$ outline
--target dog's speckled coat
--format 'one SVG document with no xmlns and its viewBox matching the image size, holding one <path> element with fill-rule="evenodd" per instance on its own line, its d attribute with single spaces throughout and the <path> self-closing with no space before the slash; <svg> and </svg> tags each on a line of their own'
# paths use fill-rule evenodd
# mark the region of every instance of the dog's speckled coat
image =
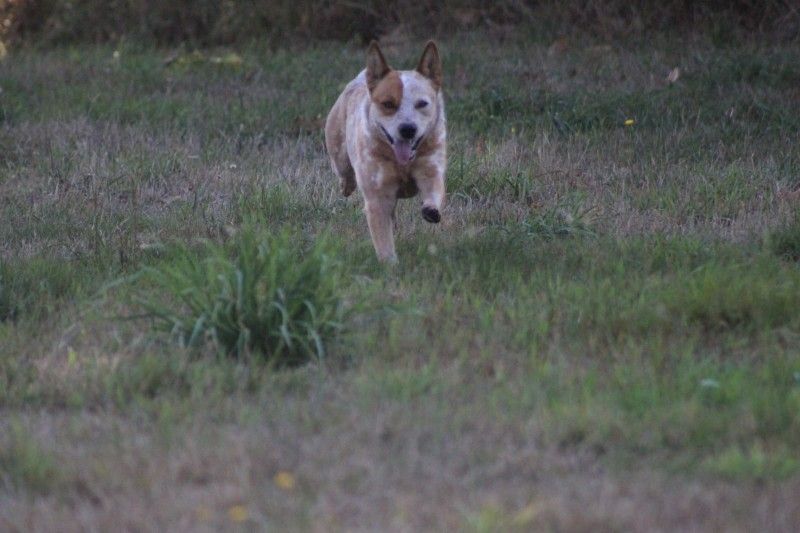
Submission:
<svg viewBox="0 0 800 533">
<path fill-rule="evenodd" d="M 429 41 L 415 71 L 399 71 L 390 69 L 376 42 L 371 43 L 368 51 L 366 69 L 347 85 L 328 115 L 325 128 L 326 147 L 334 170 L 339 176 L 343 195 L 348 196 L 358 187 L 363 196 L 369 229 L 378 258 L 383 261 L 396 262 L 393 228 L 395 207 L 398 198 L 408 198 L 421 194 L 422 215 L 428 222 L 439 223 L 445 198 L 446 130 L 440 57 L 435 43 Z"/>
</svg>

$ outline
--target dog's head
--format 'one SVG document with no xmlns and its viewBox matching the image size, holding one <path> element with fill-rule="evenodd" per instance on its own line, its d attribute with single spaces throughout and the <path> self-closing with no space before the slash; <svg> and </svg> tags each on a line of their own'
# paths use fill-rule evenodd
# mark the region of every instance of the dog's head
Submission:
<svg viewBox="0 0 800 533">
<path fill-rule="evenodd" d="M 439 93 L 442 82 L 442 74 L 441 63 L 437 47 L 433 41 L 428 42 L 415 71 L 397 71 L 389 67 L 377 43 L 373 41 L 370 45 L 367 55 L 366 79 L 371 99 L 370 119 L 380 132 L 384 141 L 391 145 L 395 158 L 400 165 L 408 165 L 414 158 L 418 147 L 427 134 L 431 133 L 440 114 L 440 105 Z"/>
</svg>

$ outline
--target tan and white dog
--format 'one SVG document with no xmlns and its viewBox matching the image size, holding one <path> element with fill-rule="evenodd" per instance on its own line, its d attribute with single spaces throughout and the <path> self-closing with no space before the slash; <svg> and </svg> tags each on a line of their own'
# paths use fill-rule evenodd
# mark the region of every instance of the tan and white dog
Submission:
<svg viewBox="0 0 800 533">
<path fill-rule="evenodd" d="M 421 194 L 422 216 L 428 222 L 439 223 L 445 197 L 446 127 L 442 89 L 442 70 L 438 49 L 433 41 L 428 41 L 416 70 L 398 71 L 389 67 L 377 43 L 373 41 L 369 46 L 365 70 L 347 85 L 328 115 L 325 128 L 326 147 L 334 170 L 339 176 L 343 195 L 348 196 L 358 187 L 363 195 L 368 226 L 378 258 L 382 261 L 397 262 L 394 240 L 395 209 L 398 198 L 408 198 Z"/>
</svg>

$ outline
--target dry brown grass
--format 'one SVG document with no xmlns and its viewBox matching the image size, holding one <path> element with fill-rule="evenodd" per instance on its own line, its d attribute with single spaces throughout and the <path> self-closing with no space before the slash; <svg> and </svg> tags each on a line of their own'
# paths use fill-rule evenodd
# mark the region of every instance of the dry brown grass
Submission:
<svg viewBox="0 0 800 533">
<path fill-rule="evenodd" d="M 83 531 L 87 529 L 175 530 L 184 531 L 229 529 L 234 526 L 228 511 L 238 504 L 248 509 L 247 527 L 313 530 L 384 530 L 477 529 L 586 531 L 591 530 L 681 530 L 792 531 L 800 516 L 794 503 L 800 494 L 798 481 L 757 486 L 709 479 L 681 480 L 640 465 L 626 473 L 611 475 L 594 454 L 537 445 L 537 421 L 502 423 L 483 413 L 483 407 L 465 402 L 456 411 L 462 416 L 468 409 L 472 416 L 455 421 L 438 406 L 424 400 L 403 406 L 376 405 L 365 409 L 363 393 L 339 382 L 316 389 L 312 395 L 270 393 L 259 402 L 233 400 L 213 409 L 232 422 L 220 425 L 199 415 L 176 425 L 164 412 L 154 423 L 106 414 L 36 414 L 20 418 L 27 431 L 39 442 L 46 442 L 62 476 L 56 493 L 30 498 L 7 493 L 1 499 L 0 523 L 6 531 Z M 272 480 L 279 471 L 291 471 L 298 481 L 293 490 L 282 490 Z"/>
</svg>

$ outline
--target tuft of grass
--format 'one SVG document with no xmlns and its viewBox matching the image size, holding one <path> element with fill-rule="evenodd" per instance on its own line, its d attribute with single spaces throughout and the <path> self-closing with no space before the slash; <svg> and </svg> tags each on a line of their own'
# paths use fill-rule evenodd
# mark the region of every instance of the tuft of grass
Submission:
<svg viewBox="0 0 800 533">
<path fill-rule="evenodd" d="M 250 230 L 244 230 L 235 236 L 229 248 L 208 243 L 198 252 L 183 248 L 178 250 L 173 260 L 163 265 L 145 268 L 137 278 L 140 282 L 136 298 L 160 329 L 169 331 L 184 346 L 196 346 L 211 340 L 223 354 L 238 356 L 257 352 L 278 365 L 294 365 L 326 354 L 326 345 L 340 330 L 345 311 L 340 291 L 342 272 L 339 264 L 331 255 L 331 245 L 322 237 L 307 249 L 303 248 L 297 237 L 287 232 L 272 236 L 261 236 Z"/>
<path fill-rule="evenodd" d="M 200 401 L 219 405 L 227 396 L 240 392 L 252 392 L 258 390 L 265 382 L 270 370 L 269 365 L 258 360 L 245 361 L 214 357 L 197 357 L 190 352 L 175 351 L 168 357 L 150 353 L 123 361 L 109 373 L 85 377 L 86 398 L 94 402 L 107 403 L 121 409 L 130 406 L 142 407 L 151 410 L 167 403 L 177 409 L 184 406 L 188 409 Z"/>
<path fill-rule="evenodd" d="M 61 478 L 55 460 L 49 452 L 45 451 L 19 423 L 12 423 L 5 439 L 0 440 L 0 480 L 8 483 L 15 488 L 41 494 L 45 494 L 51 491 L 59 482 Z"/>
<path fill-rule="evenodd" d="M 800 471 L 800 462 L 796 458 L 784 453 L 769 453 L 757 445 L 748 450 L 743 450 L 739 447 L 732 446 L 719 454 L 703 462 L 704 469 L 712 473 L 735 480 L 751 478 L 760 479 L 786 479 Z"/>
<path fill-rule="evenodd" d="M 800 261 L 800 219 L 793 223 L 786 225 L 773 231 L 768 237 L 767 242 L 769 249 L 775 254 L 787 260 L 794 261 Z"/>
<path fill-rule="evenodd" d="M 0 262 L 0 321 L 15 320 L 24 316 L 38 317 L 52 311 L 59 301 L 74 295 L 78 292 L 83 281 L 77 270 L 69 261 L 38 259 L 16 262 Z"/>
<path fill-rule="evenodd" d="M 548 207 L 531 213 L 523 223 L 526 233 L 532 237 L 548 240 L 561 237 L 576 236 L 593 236 L 595 233 L 592 228 L 593 223 L 594 207 L 585 205 L 579 201 L 575 200 L 564 202 L 560 205 Z"/>
<path fill-rule="evenodd" d="M 710 264 L 698 269 L 674 284 L 662 297 L 667 309 L 685 317 L 688 322 L 702 326 L 705 330 L 716 331 L 738 328 L 753 331 L 774 328 L 789 324 L 796 324 L 798 317 L 797 303 L 800 296 L 800 282 L 794 272 L 784 272 L 771 262 L 763 261 L 750 264 L 727 266 Z"/>
</svg>

